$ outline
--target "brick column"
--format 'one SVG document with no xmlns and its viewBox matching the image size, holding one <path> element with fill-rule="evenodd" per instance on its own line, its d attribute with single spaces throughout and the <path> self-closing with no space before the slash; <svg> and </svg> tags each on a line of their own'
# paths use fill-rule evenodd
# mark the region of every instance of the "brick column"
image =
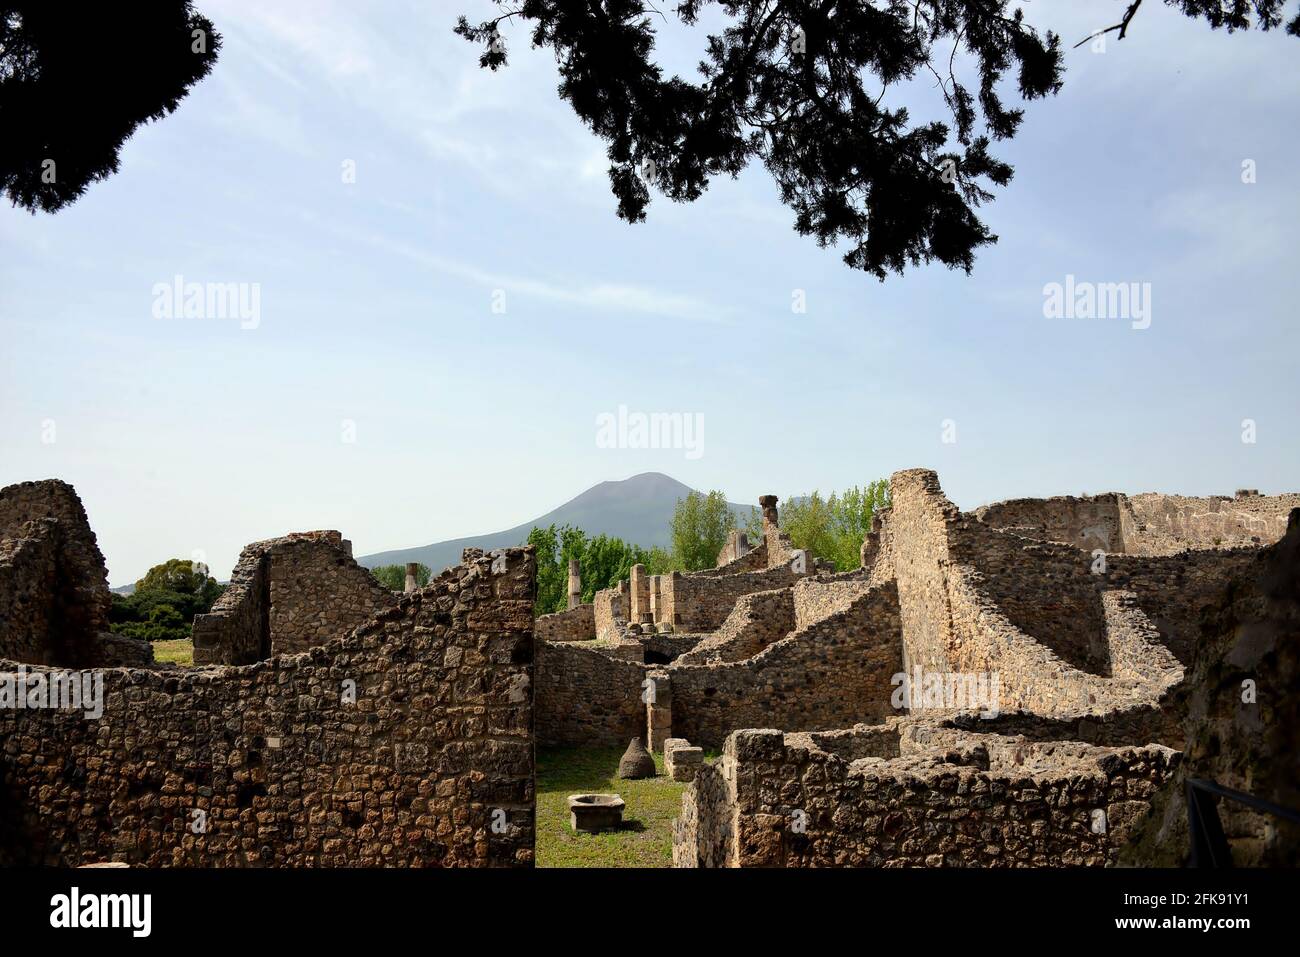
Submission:
<svg viewBox="0 0 1300 957">
<path fill-rule="evenodd" d="M 405 575 L 404 592 L 408 594 L 417 591 L 419 587 L 417 578 L 418 568 L 418 563 L 411 562 L 406 564 L 405 569 Z"/>
</svg>

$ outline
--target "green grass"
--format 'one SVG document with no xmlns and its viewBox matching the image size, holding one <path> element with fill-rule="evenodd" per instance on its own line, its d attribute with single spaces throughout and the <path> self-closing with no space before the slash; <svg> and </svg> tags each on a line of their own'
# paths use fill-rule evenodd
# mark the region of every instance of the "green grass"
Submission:
<svg viewBox="0 0 1300 957">
<path fill-rule="evenodd" d="M 191 639 L 179 639 L 153 642 L 152 645 L 156 661 L 162 663 L 170 663 L 189 667 L 193 665 L 193 643 Z"/>
<path fill-rule="evenodd" d="M 641 780 L 619 780 L 616 770 L 624 748 L 538 750 L 537 756 L 536 865 L 540 867 L 670 867 L 672 863 L 672 821 L 680 813 L 682 793 L 687 785 L 664 777 L 662 754 L 654 754 L 658 777 Z M 582 793 L 618 793 L 624 801 L 623 829 L 597 834 L 576 833 L 570 827 L 567 797 Z"/>
</svg>

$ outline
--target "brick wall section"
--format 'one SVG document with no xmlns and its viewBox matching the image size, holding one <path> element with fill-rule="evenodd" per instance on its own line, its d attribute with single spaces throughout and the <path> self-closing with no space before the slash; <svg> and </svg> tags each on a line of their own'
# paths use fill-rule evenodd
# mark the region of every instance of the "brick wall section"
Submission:
<svg viewBox="0 0 1300 957">
<path fill-rule="evenodd" d="M 1177 765 L 1178 753 L 1159 746 L 1107 749 L 1080 744 L 1043 745 L 982 735 L 952 737 L 946 747 L 902 742 L 902 753 L 893 757 L 880 735 L 856 729 L 823 737 L 766 730 L 741 730 L 728 738 L 721 758 L 702 768 L 683 796 L 683 810 L 674 827 L 674 863 L 678 866 L 797 867 L 858 866 L 1101 866 L 1112 862 L 1150 798 Z M 1106 815 L 1103 834 L 1093 827 L 1098 810 Z M 802 812 L 803 833 L 792 826 L 796 811 Z"/>
<path fill-rule="evenodd" d="M 645 706 L 641 699 L 642 685 L 648 670 L 644 664 L 615 658 L 585 644 L 543 641 L 537 643 L 536 666 L 536 732 L 538 747 L 603 747 L 626 746 L 631 738 L 645 734 Z"/>
<path fill-rule="evenodd" d="M 538 641 L 578 641 L 593 640 L 596 636 L 595 607 L 593 603 L 585 603 L 563 612 L 540 616 L 535 620 L 535 634 Z"/>
<path fill-rule="evenodd" d="M 79 497 L 69 484 L 55 480 L 15 484 L 0 490 L 0 656 L 31 663 L 84 667 L 123 663 L 144 665 L 153 661 L 152 649 L 147 643 L 109 635 L 108 615 L 111 604 L 105 563 Z"/>
<path fill-rule="evenodd" d="M 532 548 L 507 550 L 504 569 L 494 574 L 491 558 L 467 549 L 465 564 L 447 569 L 426 587 L 355 631 L 305 652 L 252 665 L 173 672 L 119 669 L 104 672 L 105 711 L 100 721 L 87 721 L 80 712 L 0 710 L 0 804 L 6 808 L 0 833 L 0 863 L 69 866 L 108 860 L 146 866 L 529 866 L 533 855 L 532 614 L 536 578 Z M 207 811 L 207 833 L 191 833 L 194 808 Z M 504 811 L 507 828 L 500 834 L 491 827 L 495 809 Z M 355 704 L 344 701 L 347 680 L 355 682 Z"/>
<path fill-rule="evenodd" d="M 209 614 L 196 616 L 194 627 L 195 664 L 248 664 L 275 654 L 299 652 L 347 631 L 397 603 L 399 595 L 383 587 L 353 559 L 339 532 L 331 530 L 299 533 L 246 546 L 232 574 L 231 583 Z"/>
<path fill-rule="evenodd" d="M 849 607 L 772 644 L 755 656 L 738 662 L 701 665 L 682 664 L 681 659 L 666 668 L 672 684 L 673 736 L 687 738 L 695 745 L 717 748 L 732 730 L 775 724 L 790 730 L 816 730 L 840 727 L 891 713 L 892 676 L 901 670 L 898 594 L 892 585 L 883 585 L 862 596 Z"/>
</svg>

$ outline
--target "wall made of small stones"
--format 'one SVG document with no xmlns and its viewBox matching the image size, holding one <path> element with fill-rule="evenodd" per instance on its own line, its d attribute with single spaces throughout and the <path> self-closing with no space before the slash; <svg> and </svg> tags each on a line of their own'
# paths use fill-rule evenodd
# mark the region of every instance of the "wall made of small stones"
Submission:
<svg viewBox="0 0 1300 957">
<path fill-rule="evenodd" d="M 541 641 L 537 643 L 536 680 L 536 732 L 538 747 L 602 747 L 625 746 L 633 736 L 644 736 L 646 717 L 642 694 L 648 668 L 639 661 L 620 660 L 586 643 Z"/>
<path fill-rule="evenodd" d="M 367 570 L 356 563 L 338 531 L 329 530 L 298 533 L 245 546 L 233 572 L 230 584 L 208 614 L 196 616 L 193 627 L 195 664 L 248 664 L 276 654 L 300 652 L 349 630 L 397 603 L 400 596 L 379 584 Z"/>
<path fill-rule="evenodd" d="M 535 633 L 538 641 L 580 641 L 591 640 L 596 637 L 595 604 L 585 603 L 562 612 L 539 616 L 535 623 Z"/>
<path fill-rule="evenodd" d="M 336 542 L 317 538 L 292 538 L 268 551 L 269 570 L 269 624 L 272 655 L 303 651 L 367 621 L 380 611 L 397 603 L 399 596 L 379 583 Z"/>
<path fill-rule="evenodd" d="M 792 585 L 800 577 L 788 566 L 780 566 L 759 572 L 746 572 L 732 575 L 690 574 L 675 573 L 661 577 L 661 620 L 670 622 L 675 630 L 689 632 L 711 632 L 720 628 L 739 599 L 745 595 Z"/>
<path fill-rule="evenodd" d="M 369 623 L 307 652 L 244 666 L 172 671 L 104 670 L 104 713 L 100 720 L 56 710 L 0 710 L 0 864 L 74 866 L 111 860 L 142 866 L 529 866 L 533 856 L 534 809 L 532 708 L 534 559 L 530 548 L 508 550 L 494 573 L 492 558 L 468 549 L 465 560 Z"/>
<path fill-rule="evenodd" d="M 1162 747 L 1103 749 L 1085 745 L 1043 746 L 1008 743 L 992 746 L 987 736 L 974 736 L 892 758 L 865 755 L 848 759 L 821 746 L 812 735 L 746 729 L 728 737 L 721 758 L 701 770 L 685 795 L 675 832 L 674 861 L 678 866 L 798 867 L 962 866 L 995 867 L 1102 866 L 1113 862 L 1151 798 L 1177 765 L 1178 753 Z"/>
<path fill-rule="evenodd" d="M 27 527 L 27 536 L 0 541 L 0 656 L 22 662 L 48 664 L 59 656 L 54 645 L 57 611 L 55 600 L 58 578 L 58 556 L 57 533 L 53 519 L 33 523 Z"/>
<path fill-rule="evenodd" d="M 776 726 L 786 730 L 816 730 L 840 727 L 892 713 L 892 677 L 902 669 L 898 593 L 889 583 L 866 593 L 849 607 L 766 647 L 761 653 L 741 661 L 693 665 L 678 661 L 667 668 L 671 683 L 673 735 L 705 747 L 719 747 L 729 732 L 742 728 Z"/>
<path fill-rule="evenodd" d="M 790 587 L 745 595 L 738 599 L 731 613 L 717 631 L 706 636 L 688 653 L 676 659 L 683 664 L 698 664 L 739 661 L 751 657 L 792 632 L 796 626 L 794 592 Z"/>
<path fill-rule="evenodd" d="M 55 480 L 15 484 L 0 490 L 0 656 L 26 662 L 78 667 L 125 661 L 144 663 L 152 660 L 152 650 L 146 643 L 109 636 L 108 614 L 111 604 L 105 563 L 79 497 L 69 484 Z"/>
<path fill-rule="evenodd" d="M 984 506 L 974 512 L 975 519 L 992 527 L 1011 530 L 1024 537 L 1067 544 L 1090 551 L 1097 547 L 1109 552 L 1119 552 L 1125 550 L 1121 523 L 1121 496 L 1116 493 L 1108 493 L 1097 496 L 1065 496 L 1042 499 L 1015 499 Z"/>
<path fill-rule="evenodd" d="M 1249 495 L 1232 498 L 1225 496 L 1193 497 L 1153 493 L 1127 495 L 1127 503 L 1132 510 L 1134 527 L 1126 542 L 1126 552 L 1139 555 L 1168 555 L 1190 548 L 1225 548 L 1266 545 L 1277 541 L 1285 534 L 1289 510 L 1300 506 L 1300 492 L 1273 496 Z"/>
</svg>

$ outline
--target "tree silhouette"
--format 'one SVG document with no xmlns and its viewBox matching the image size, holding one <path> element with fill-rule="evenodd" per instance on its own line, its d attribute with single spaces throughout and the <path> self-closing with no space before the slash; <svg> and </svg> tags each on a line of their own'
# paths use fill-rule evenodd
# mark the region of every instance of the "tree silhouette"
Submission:
<svg viewBox="0 0 1300 957">
<path fill-rule="evenodd" d="M 673 13 L 685 25 L 696 26 L 701 9 L 714 4 L 731 19 L 722 33 L 709 35 L 699 83 L 668 76 L 652 61 L 656 25 L 669 17 L 647 0 L 495 0 L 502 13 L 474 26 L 462 15 L 455 32 L 485 46 L 479 63 L 494 71 L 508 62 L 501 27 L 509 20 L 529 23 L 533 46 L 552 49 L 561 70 L 560 95 L 607 145 L 609 175 L 621 219 L 643 221 L 651 185 L 675 201 L 694 201 L 717 174 L 736 175 L 754 158 L 767 167 L 794 216 L 794 229 L 824 245 L 847 242 L 846 264 L 879 277 L 932 260 L 970 272 L 977 248 L 996 241 L 974 210 L 1011 179 L 1013 169 L 990 153 L 991 142 L 1015 136 L 1023 110 L 1006 106 L 998 84 L 1011 78 L 1022 101 L 1057 93 L 1063 80 L 1060 37 L 1039 33 L 1005 0 L 684 0 Z M 1283 0 L 1165 0 L 1183 12 L 1230 32 L 1256 23 L 1266 31 L 1280 25 Z M 933 75 L 947 108 L 943 119 L 914 122 L 907 110 L 886 105 L 890 87 L 915 77 Z M 1142 0 L 1132 0 L 1113 30 L 1125 35 Z M 1286 30 L 1300 36 L 1300 14 Z"/>
<path fill-rule="evenodd" d="M 15 204 L 31 211 L 56 211 L 78 199 L 90 184 L 118 171 L 121 146 L 140 124 L 172 113 L 193 84 L 210 72 L 222 42 L 209 20 L 195 12 L 191 3 L 180 0 L 151 0 L 97 7 L 50 0 L 0 1 L 0 188 Z"/>
</svg>

